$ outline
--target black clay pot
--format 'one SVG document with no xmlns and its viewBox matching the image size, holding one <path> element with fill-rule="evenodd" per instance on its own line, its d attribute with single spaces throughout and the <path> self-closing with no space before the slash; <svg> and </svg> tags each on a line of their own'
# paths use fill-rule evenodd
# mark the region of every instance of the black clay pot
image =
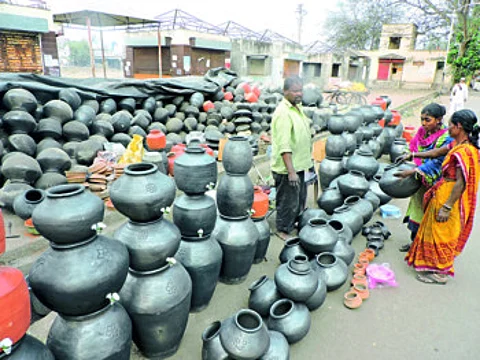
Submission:
<svg viewBox="0 0 480 360">
<path fill-rule="evenodd" d="M 334 253 L 337 258 L 339 258 L 344 261 L 347 266 L 349 266 L 352 262 L 355 256 L 355 251 L 353 247 L 345 240 L 339 238 L 339 239 L 336 243 L 332 251 L 333 255 Z"/>
<path fill-rule="evenodd" d="M 300 218 L 298 223 L 299 225 L 299 229 L 301 229 L 308 224 L 308 223 L 311 219 L 318 218 L 324 218 L 326 219 L 328 217 L 326 213 L 323 209 L 309 208 L 307 208 L 301 213 Z"/>
<path fill-rule="evenodd" d="M 369 189 L 369 183 L 366 179 L 364 174 L 360 171 L 356 170 L 350 170 L 347 174 L 341 175 L 338 179 L 338 187 L 341 194 L 345 198 L 349 196 L 355 195 L 363 197 Z"/>
<path fill-rule="evenodd" d="M 270 309 L 270 312 L 268 320 L 268 327 L 270 330 L 277 331 L 283 334 L 290 345 L 291 344 L 298 342 L 306 336 L 310 328 L 311 322 L 311 318 L 309 310 L 306 305 L 300 303 L 296 303 L 289 299 L 282 299 L 275 302 Z"/>
<path fill-rule="evenodd" d="M 254 190 L 252 181 L 248 175 L 232 175 L 227 173 L 220 178 L 217 190 L 217 206 L 220 214 L 230 217 L 243 217 L 249 214 L 253 204 L 254 196 Z"/>
<path fill-rule="evenodd" d="M 279 259 L 281 263 L 285 263 L 292 259 L 297 255 L 307 255 L 306 251 L 302 246 L 300 242 L 300 238 L 298 237 L 292 237 L 292 238 L 285 240 L 285 243 L 279 255 Z"/>
<path fill-rule="evenodd" d="M 114 99 L 109 98 L 104 100 L 103 100 L 100 105 L 100 112 L 103 113 L 114 114 L 117 110 L 117 105 Z"/>
<path fill-rule="evenodd" d="M 59 91 L 59 99 L 69 104 L 72 109 L 75 110 L 81 105 L 81 98 L 77 92 L 76 89 L 72 88 L 64 88 Z"/>
<path fill-rule="evenodd" d="M 348 112 L 344 115 L 345 132 L 346 131 L 353 134 L 353 133 L 357 131 L 360 126 L 363 122 L 363 115 L 360 111 L 356 110 L 352 110 Z"/>
<path fill-rule="evenodd" d="M 0 354 L 0 359 L 5 360 L 55 360 L 55 357 L 48 347 L 42 342 L 31 335 L 25 334 L 25 336 L 15 344 L 12 346 L 11 353 L 8 355 L 2 351 Z"/>
<path fill-rule="evenodd" d="M 373 214 L 373 207 L 371 203 L 367 200 L 360 197 L 356 195 L 352 195 L 354 196 L 350 196 L 345 199 L 344 204 L 361 215 L 363 219 L 363 223 L 365 224 L 372 218 Z"/>
<path fill-rule="evenodd" d="M 306 255 L 298 255 L 293 259 L 289 260 L 288 262 L 279 266 L 275 272 L 274 280 L 278 290 L 283 296 L 297 302 L 304 302 L 311 297 L 317 288 L 318 284 L 318 276 L 313 271 Z"/>
<path fill-rule="evenodd" d="M 96 115 L 99 111 L 100 105 L 98 101 L 97 100 L 89 99 L 84 101 L 83 101 L 82 105 L 88 106 L 92 108 Z"/>
<path fill-rule="evenodd" d="M 105 120 L 95 120 L 92 125 L 91 130 L 92 134 L 99 134 L 104 136 L 108 139 L 110 139 L 114 134 L 114 130 L 113 126 L 109 121 Z"/>
<path fill-rule="evenodd" d="M 220 341 L 219 335 L 222 324 L 220 321 L 215 321 L 206 328 L 202 334 L 202 360 L 229 360 L 228 354 L 223 347 Z"/>
<path fill-rule="evenodd" d="M 326 219 L 319 218 L 315 218 L 310 220 L 306 226 L 302 228 L 299 234 L 300 240 L 302 247 L 311 253 L 316 254 L 323 252 L 332 250 L 337 240 L 337 235 L 333 229 L 328 224 Z"/>
<path fill-rule="evenodd" d="M 116 133 L 128 133 L 129 127 L 130 129 L 130 124 L 133 117 L 130 113 L 124 110 L 122 110 L 113 114 L 111 119 L 110 120 L 114 129 Z"/>
<path fill-rule="evenodd" d="M 182 239 L 180 246 L 175 256 L 176 259 L 181 262 L 189 274 L 192 281 L 192 294 L 190 311 L 196 312 L 201 311 L 207 307 L 214 293 L 220 273 L 222 261 L 222 250 L 217 241 L 208 238 L 200 241 L 191 241 Z"/>
<path fill-rule="evenodd" d="M 315 274 L 317 278 L 317 287 L 315 291 L 305 302 L 305 304 L 310 311 L 313 311 L 321 307 L 326 299 L 327 293 L 327 287 L 326 282 L 323 275 L 319 274 L 316 271 Z"/>
<path fill-rule="evenodd" d="M 134 111 L 136 106 L 136 102 L 134 98 L 130 97 L 129 98 L 125 98 L 119 101 L 118 106 L 121 110 L 125 110 L 133 114 Z"/>
<path fill-rule="evenodd" d="M 40 301 L 52 310 L 64 315 L 78 316 L 98 311 L 109 303 L 106 294 L 120 291 L 128 272 L 128 252 L 125 246 L 119 242 L 101 235 L 80 243 L 60 246 L 53 245 L 42 254 L 33 265 L 29 273 L 29 280 L 32 289 Z"/>
<path fill-rule="evenodd" d="M 232 359 L 252 360 L 257 359 L 267 352 L 270 344 L 270 339 L 267 328 L 259 314 L 250 309 L 242 309 L 233 316 L 226 319 L 222 324 L 219 335 L 222 346 Z"/>
<path fill-rule="evenodd" d="M 373 191 L 369 190 L 364 196 L 364 199 L 368 200 L 372 205 L 374 211 L 379 208 L 380 204 L 380 199 Z"/>
<path fill-rule="evenodd" d="M 67 185 L 59 185 L 46 190 L 46 197 L 36 208 L 32 214 L 33 223 L 37 231 L 48 240 L 58 244 L 71 244 L 84 241 L 95 236 L 96 232 L 91 226 L 102 221 L 104 216 L 104 203 L 100 198 L 86 191 L 84 186 L 80 184 L 69 184 Z"/>
<path fill-rule="evenodd" d="M 348 276 L 348 268 L 344 261 L 338 257 L 334 254 L 329 252 L 318 254 L 313 262 L 314 266 L 316 266 L 316 271 L 323 275 L 326 282 L 327 287 L 327 291 L 332 291 L 337 289 L 343 285 L 346 281 Z"/>
<path fill-rule="evenodd" d="M 360 171 L 364 174 L 367 179 L 371 179 L 377 171 L 379 167 L 378 161 L 374 158 L 373 154 L 368 147 L 362 147 L 353 155 L 348 159 L 346 166 L 347 170 L 356 170 Z"/>
<path fill-rule="evenodd" d="M 29 91 L 24 89 L 19 88 L 17 89 L 11 89 L 7 91 L 3 97 L 3 103 L 7 109 L 12 110 L 23 110 L 32 113 L 36 110 L 38 102 L 35 96 Z"/>
<path fill-rule="evenodd" d="M 16 198 L 22 194 L 26 191 L 34 189 L 33 187 L 26 183 L 20 182 L 12 182 L 8 179 L 0 190 L 0 202 L 2 203 L 2 207 L 6 208 L 13 211 L 13 204 Z"/>
<path fill-rule="evenodd" d="M 43 138 L 47 138 L 49 137 L 57 140 L 61 139 L 63 132 L 62 125 L 60 121 L 54 118 L 44 118 L 39 121 L 36 128 L 34 133 L 36 137 Z"/>
<path fill-rule="evenodd" d="M 403 138 L 395 138 L 391 146 L 389 151 L 390 161 L 393 163 L 395 163 L 397 159 L 398 158 L 403 155 L 409 152 L 408 147 L 408 146 L 405 139 Z"/>
<path fill-rule="evenodd" d="M 369 124 L 373 122 L 377 119 L 377 113 L 373 110 L 373 106 L 369 105 L 362 105 L 364 106 L 360 106 L 358 109 L 362 114 L 364 123 L 368 125 Z"/>
<path fill-rule="evenodd" d="M 56 317 L 50 329 L 47 341 L 47 345 L 57 359 L 73 360 L 74 359 L 110 359 L 129 360 L 132 341 L 132 323 L 125 309 L 118 302 L 112 305 L 108 304 L 103 308 L 93 313 L 77 316 L 64 316 L 60 315 Z"/>
<path fill-rule="evenodd" d="M 88 139 L 90 135 L 88 127 L 80 121 L 75 120 L 67 122 L 64 126 L 62 130 L 64 138 L 68 141 L 75 141 L 80 142 Z"/>
<path fill-rule="evenodd" d="M 281 332 L 269 330 L 270 343 L 269 347 L 267 351 L 264 355 L 259 358 L 259 360 L 290 360 L 290 351 L 288 342 L 284 335 Z"/>
<path fill-rule="evenodd" d="M 349 226 L 344 226 L 344 225 L 341 221 L 333 219 L 332 221 L 332 219 L 328 221 L 328 223 L 334 230 L 337 233 L 338 241 L 343 240 L 348 244 L 351 244 L 353 240 L 353 234 Z"/>
<path fill-rule="evenodd" d="M 343 196 L 338 189 L 338 187 L 328 187 L 323 190 L 317 201 L 319 208 L 324 210 L 329 215 L 333 214 L 334 209 L 342 205 L 344 200 Z"/>
<path fill-rule="evenodd" d="M 28 134 L 35 130 L 37 123 L 34 117 L 25 111 L 17 110 L 7 112 L 3 117 L 4 126 L 10 134 Z"/>
<path fill-rule="evenodd" d="M 328 129 L 330 133 L 336 135 L 340 135 L 345 129 L 344 119 L 343 115 L 332 115 L 328 121 Z"/>
<path fill-rule="evenodd" d="M 228 174 L 244 175 L 248 173 L 252 165 L 253 159 L 252 153 L 249 142 L 248 143 L 248 138 L 240 136 L 234 136 L 229 138 L 225 145 L 223 152 L 222 161 L 223 166 L 225 170 Z"/>
<path fill-rule="evenodd" d="M 383 145 L 382 146 L 376 137 L 371 138 L 373 139 L 368 140 L 367 144 L 371 151 L 375 159 L 379 159 L 381 157 L 382 153 L 382 149 Z"/>
<path fill-rule="evenodd" d="M 177 227 L 169 221 L 162 218 L 149 222 L 145 222 L 141 223 L 129 221 L 119 227 L 115 232 L 113 237 L 124 244 L 127 248 L 129 253 L 129 259 L 130 268 L 139 271 L 149 271 L 157 269 L 165 265 L 168 258 L 174 256 L 180 245 L 180 233 Z"/>
<path fill-rule="evenodd" d="M 379 185 L 379 182 L 381 178 L 381 175 L 375 175 L 371 181 L 370 182 L 370 191 L 378 197 L 380 201 L 380 206 L 385 204 L 389 202 L 391 200 L 391 196 L 390 196 L 383 192 Z"/>
<path fill-rule="evenodd" d="M 342 135 L 331 135 L 327 138 L 326 143 L 326 148 L 325 146 L 326 155 L 330 157 L 342 157 L 346 151 L 346 143 Z"/>
<path fill-rule="evenodd" d="M 160 173 L 155 165 L 150 163 L 136 163 L 125 166 L 124 174 L 114 182 L 110 189 L 110 196 L 113 204 L 117 210 L 135 222 L 147 222 L 162 218 L 164 210 L 173 203 L 175 195 L 175 184 L 173 180 L 166 175 Z"/>
<path fill-rule="evenodd" d="M 250 293 L 248 303 L 249 308 L 255 311 L 263 317 L 268 316 L 271 305 L 276 301 L 282 298 L 282 296 L 279 292 L 276 285 L 274 280 L 265 275 L 263 275 L 257 280 L 252 283 L 249 287 Z"/>
<path fill-rule="evenodd" d="M 343 166 L 341 157 L 335 158 L 330 157 L 326 157 L 320 164 L 319 171 L 321 190 L 328 188 L 332 180 L 336 178 L 345 172 Z"/>
<path fill-rule="evenodd" d="M 56 140 L 50 137 L 48 137 L 41 140 L 41 141 L 37 143 L 36 156 L 37 156 L 44 150 L 52 148 L 62 149 L 62 144 L 61 144 Z"/>
<path fill-rule="evenodd" d="M 29 219 L 32 215 L 34 209 L 44 200 L 45 196 L 45 192 L 40 189 L 32 189 L 26 191 L 20 195 L 16 197 L 13 203 L 13 209 L 16 215 L 20 217 L 21 219 L 25 220 Z"/>
<path fill-rule="evenodd" d="M 406 178 L 402 178 L 394 176 L 395 173 L 415 168 L 415 165 L 411 164 L 404 163 L 402 164 L 395 164 L 391 166 L 386 168 L 384 172 L 379 181 L 379 186 L 382 191 L 386 194 L 392 197 L 397 198 L 406 198 L 411 196 L 417 192 L 421 185 L 421 181 L 415 178 L 415 175 Z"/>
<path fill-rule="evenodd" d="M 8 144 L 11 152 L 20 152 L 32 157 L 36 155 L 36 144 L 33 138 L 26 134 L 15 134 L 8 137 Z"/>
<path fill-rule="evenodd" d="M 176 198 L 173 205 L 173 221 L 180 231 L 183 237 L 188 237 L 193 238 L 197 237 L 201 238 L 210 235 L 215 227 L 217 216 L 217 209 L 214 199 L 208 196 L 203 195 L 193 196 L 183 195 Z"/>
<path fill-rule="evenodd" d="M 74 113 L 74 117 L 75 121 L 79 121 L 85 125 L 90 129 L 96 117 L 96 113 L 94 109 L 91 107 L 87 105 L 81 105 Z"/>
<path fill-rule="evenodd" d="M 51 172 L 47 172 L 43 174 L 42 174 L 40 178 L 34 183 L 34 187 L 39 189 L 46 190 L 49 188 L 60 185 L 64 185 L 68 183 L 66 176 L 58 173 Z"/>
<path fill-rule="evenodd" d="M 220 275 L 220 280 L 225 283 L 230 284 L 240 283 L 244 281 L 253 263 L 259 236 L 258 230 L 252 220 L 248 216 L 241 219 L 228 219 L 221 215 L 218 219 L 214 230 L 211 236 L 213 239 L 217 240 L 222 248 L 223 254 L 222 267 Z"/>
<path fill-rule="evenodd" d="M 47 148 L 39 153 L 36 158 L 43 172 L 53 172 L 62 174 L 71 167 L 72 163 L 70 158 L 67 153 L 63 150 L 58 148 Z"/>
<path fill-rule="evenodd" d="M 382 132 L 383 135 L 384 133 L 385 143 L 383 149 L 383 154 L 388 154 L 390 153 L 390 149 L 394 141 L 396 136 L 395 131 L 395 129 L 390 127 L 386 126 Z"/>
<path fill-rule="evenodd" d="M 345 152 L 348 154 L 353 154 L 356 148 L 357 143 L 356 141 L 356 137 L 354 133 L 344 132 L 343 132 L 341 136 L 345 144 Z"/>
<path fill-rule="evenodd" d="M 363 219 L 362 215 L 354 211 L 346 205 L 342 205 L 334 210 L 334 212 L 331 218 L 333 220 L 337 220 L 343 223 L 344 227 L 346 224 L 351 230 L 354 237 L 360 232 L 363 225 Z"/>
<path fill-rule="evenodd" d="M 4 177 L 14 182 L 21 182 L 31 184 L 35 182 L 39 178 L 42 173 L 40 166 L 36 160 L 30 156 L 19 152 L 9 153 L 8 156 L 3 158 L 2 168 L 1 170 Z"/>
<path fill-rule="evenodd" d="M 62 125 L 73 118 L 73 113 L 72 109 L 69 104 L 63 101 L 59 100 L 52 100 L 48 102 L 43 106 L 43 113 L 45 117 L 50 118 L 54 118 L 58 120 Z"/>
<path fill-rule="evenodd" d="M 132 321 L 133 329 L 133 340 L 144 356 L 149 357 L 170 357 L 177 351 L 185 331 L 188 320 L 191 301 L 192 287 L 192 282 L 188 273 L 182 265 L 178 263 L 172 265 L 168 264 L 161 268 L 148 272 L 137 272 L 130 269 L 126 280 L 120 292 L 120 301 L 127 311 Z M 158 295 L 161 290 L 161 296 Z"/>
<path fill-rule="evenodd" d="M 254 264 L 258 264 L 264 260 L 269 246 L 271 233 L 269 224 L 266 218 L 257 219 L 252 217 L 252 219 L 259 233 L 254 260 Z"/>
<path fill-rule="evenodd" d="M 174 160 L 174 178 L 178 189 L 189 195 L 194 195 L 203 194 L 208 190 L 215 187 L 217 180 L 217 166 L 215 158 L 207 154 L 203 148 L 195 146 L 191 146 L 186 149 L 184 153 Z"/>
</svg>

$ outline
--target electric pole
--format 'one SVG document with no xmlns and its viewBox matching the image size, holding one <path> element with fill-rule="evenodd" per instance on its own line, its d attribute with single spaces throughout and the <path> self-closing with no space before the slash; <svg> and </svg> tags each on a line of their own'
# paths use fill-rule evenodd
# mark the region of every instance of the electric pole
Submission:
<svg viewBox="0 0 480 360">
<path fill-rule="evenodd" d="M 297 7 L 296 12 L 297 16 L 298 32 L 298 36 L 297 38 L 299 43 L 301 44 L 301 37 L 302 33 L 303 19 L 306 14 L 307 16 L 307 11 L 304 9 L 303 4 L 298 4 Z"/>
</svg>

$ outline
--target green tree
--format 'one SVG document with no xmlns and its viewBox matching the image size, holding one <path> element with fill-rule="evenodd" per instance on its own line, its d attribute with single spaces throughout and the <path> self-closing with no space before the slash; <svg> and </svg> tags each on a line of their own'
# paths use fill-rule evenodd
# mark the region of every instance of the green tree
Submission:
<svg viewBox="0 0 480 360">
<path fill-rule="evenodd" d="M 68 44 L 70 51 L 70 60 L 73 65 L 78 66 L 88 66 L 90 63 L 90 53 L 88 43 L 86 40 L 82 40 L 78 41 L 69 41 Z"/>
</svg>

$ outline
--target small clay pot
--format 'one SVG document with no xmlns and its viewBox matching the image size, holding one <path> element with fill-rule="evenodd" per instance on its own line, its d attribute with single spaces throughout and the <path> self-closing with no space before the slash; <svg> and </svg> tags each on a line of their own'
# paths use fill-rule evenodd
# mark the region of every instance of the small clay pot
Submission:
<svg viewBox="0 0 480 360">
<path fill-rule="evenodd" d="M 356 292 L 352 290 L 351 290 L 344 294 L 344 304 L 347 308 L 354 309 L 355 309 L 361 306 L 363 300 L 362 299 L 360 295 Z"/>
<path fill-rule="evenodd" d="M 358 284 L 362 284 L 368 286 L 368 280 L 366 275 L 354 274 L 352 278 L 351 283 L 353 285 Z"/>
<path fill-rule="evenodd" d="M 359 283 L 357 283 L 352 286 L 353 291 L 354 291 L 359 294 L 362 300 L 366 300 L 369 296 L 369 292 L 368 285 L 363 284 Z"/>
</svg>

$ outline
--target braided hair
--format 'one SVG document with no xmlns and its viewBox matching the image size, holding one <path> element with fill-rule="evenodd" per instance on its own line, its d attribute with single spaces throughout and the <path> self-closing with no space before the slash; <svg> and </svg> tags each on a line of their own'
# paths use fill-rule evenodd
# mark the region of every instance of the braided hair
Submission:
<svg viewBox="0 0 480 360">
<path fill-rule="evenodd" d="M 479 146 L 479 132 L 480 130 L 477 122 L 477 118 L 475 114 L 472 110 L 466 109 L 465 109 L 454 112 L 451 118 L 451 122 L 456 125 L 461 124 L 463 129 L 468 135 L 468 139 L 478 150 Z"/>
</svg>

